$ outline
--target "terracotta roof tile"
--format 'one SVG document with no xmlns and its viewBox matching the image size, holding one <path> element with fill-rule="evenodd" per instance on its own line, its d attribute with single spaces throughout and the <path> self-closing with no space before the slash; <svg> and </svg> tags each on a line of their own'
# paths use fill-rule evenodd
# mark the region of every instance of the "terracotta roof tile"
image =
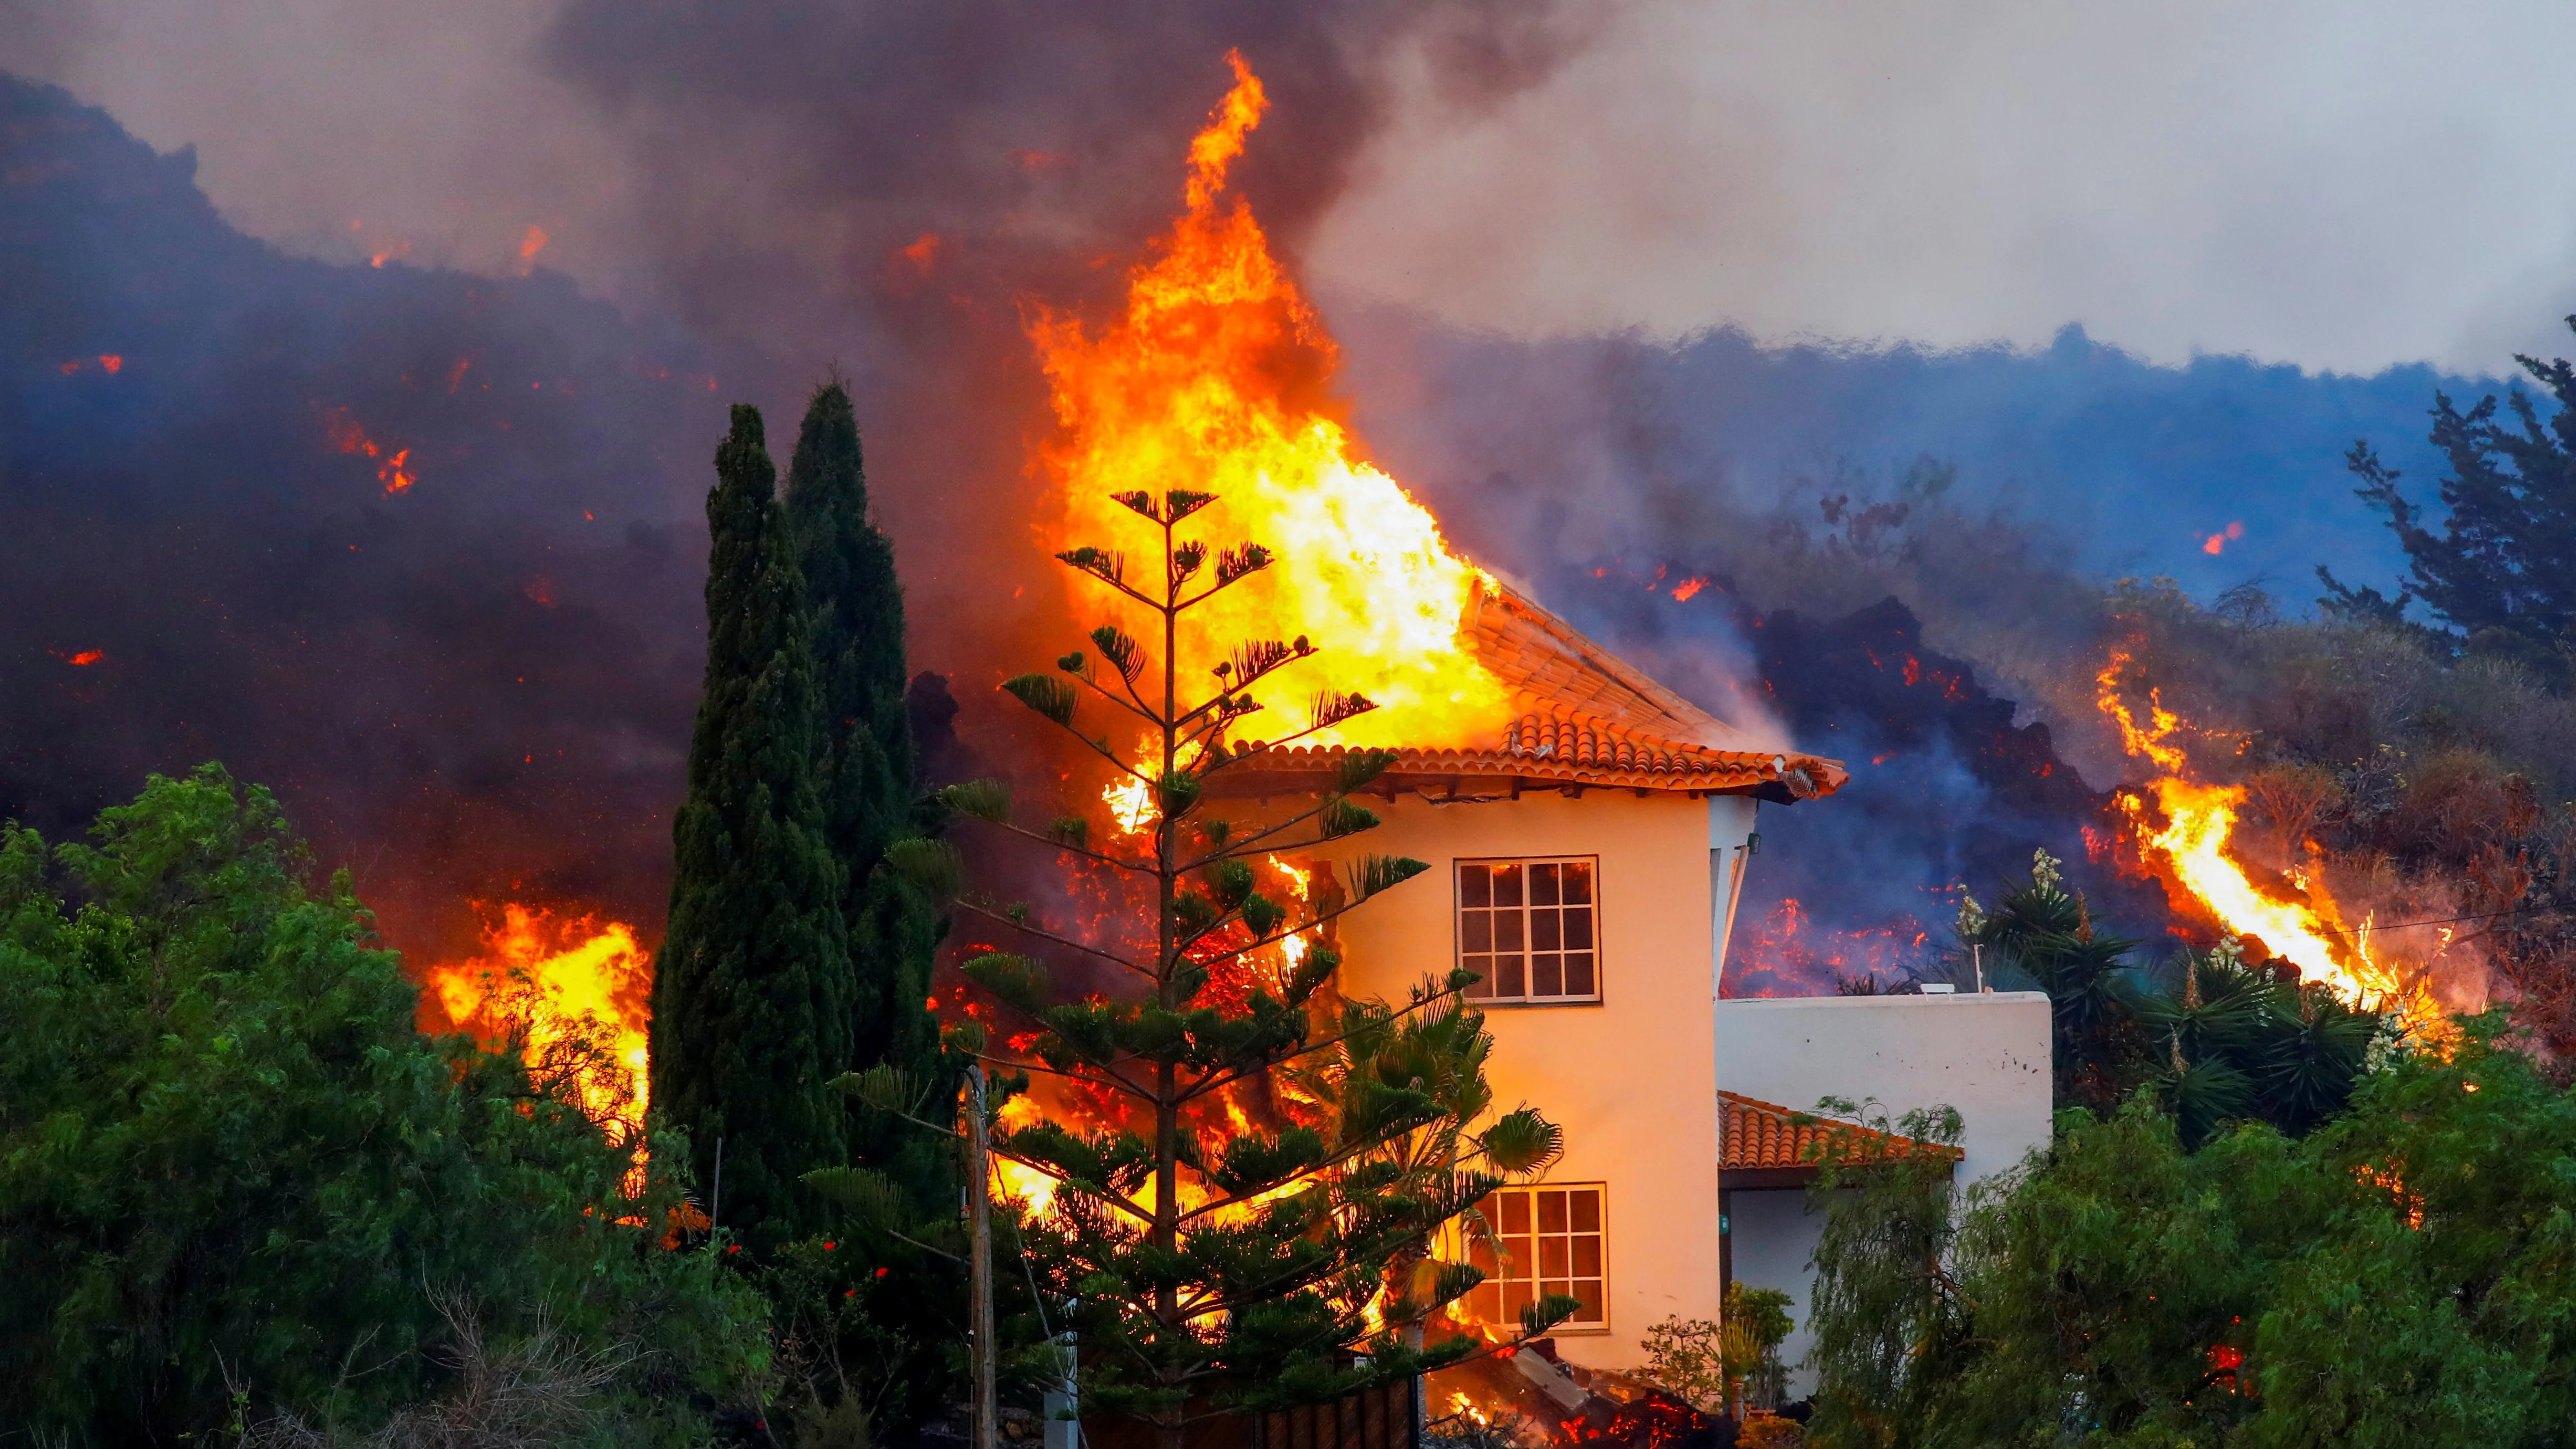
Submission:
<svg viewBox="0 0 2576 1449">
<path fill-rule="evenodd" d="M 1964 1156 L 1960 1148 L 1941 1146 L 1807 1114 L 1731 1092 L 1720 1091 L 1720 1171 L 1812 1167 L 1827 1143 L 1836 1139 L 1866 1144 L 1873 1150 L 1892 1156 L 1923 1152 L 1942 1156 L 1955 1163 Z"/>
<path fill-rule="evenodd" d="M 1499 779 L 1535 785 L 1758 793 L 1791 801 L 1831 794 L 1849 778 L 1840 762 L 1793 750 L 1773 748 L 1702 710 L 1613 655 L 1516 591 L 1501 586 L 1480 594 L 1468 632 L 1478 658 L 1510 689 L 1523 712 L 1489 748 L 1414 749 L 1397 746 L 1398 764 L 1389 776 L 1415 789 L 1428 780 L 1451 780 L 1462 790 Z M 1250 766 L 1229 788 L 1254 788 L 1331 770 L 1346 751 L 1341 747 L 1285 747 Z"/>
</svg>

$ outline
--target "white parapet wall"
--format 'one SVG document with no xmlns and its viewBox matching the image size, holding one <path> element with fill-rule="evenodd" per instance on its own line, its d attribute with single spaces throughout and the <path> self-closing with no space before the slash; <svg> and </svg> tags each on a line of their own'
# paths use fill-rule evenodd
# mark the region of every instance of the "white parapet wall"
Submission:
<svg viewBox="0 0 2576 1449">
<path fill-rule="evenodd" d="M 1964 1156 L 1956 1181 L 1962 1192 L 1977 1181 L 2012 1169 L 2050 1140 L 2052 1075 L 2050 1002 L 2042 992 L 1955 995 L 1729 999 L 1715 1010 L 1719 1089 L 1800 1110 L 1812 1110 L 1823 1097 L 1875 1100 L 1893 1117 L 1918 1108 L 1949 1105 L 1962 1115 Z M 1803 1189 L 1730 1192 L 1732 1276 L 1747 1285 L 1789 1291 L 1796 1328 L 1783 1351 L 1793 1398 L 1812 1389 L 1813 1374 L 1797 1367 L 1806 1354 L 1811 1254 L 1821 1231 L 1822 1217 L 1807 1213 Z"/>
</svg>

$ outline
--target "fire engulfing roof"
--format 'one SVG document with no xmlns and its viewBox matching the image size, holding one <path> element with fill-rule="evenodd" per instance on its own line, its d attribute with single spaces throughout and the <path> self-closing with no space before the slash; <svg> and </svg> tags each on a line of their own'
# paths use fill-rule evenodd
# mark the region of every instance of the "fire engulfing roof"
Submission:
<svg viewBox="0 0 2576 1449">
<path fill-rule="evenodd" d="M 1418 748 L 1394 742 L 1399 762 L 1379 780 L 1385 791 L 1417 790 L 1443 798 L 1482 798 L 1529 789 L 1629 788 L 1638 790 L 1749 794 L 1783 804 L 1830 794 L 1849 778 L 1840 761 L 1769 747 L 1697 707 L 1619 659 L 1525 597 L 1500 585 L 1479 594 L 1469 635 L 1476 657 L 1511 690 L 1522 712 L 1500 740 L 1485 748 Z M 1334 770 L 1350 746 L 1291 747 L 1267 751 L 1220 776 L 1228 793 L 1265 794 L 1296 791 Z"/>
<path fill-rule="evenodd" d="M 1872 1156 L 1935 1155 L 1955 1163 L 1963 1157 L 1962 1150 L 1820 1117 L 1724 1090 L 1720 1091 L 1720 1173 L 1794 1174 L 1802 1178 L 1814 1176 L 1819 1158 L 1831 1143 L 1842 1142 Z"/>
</svg>

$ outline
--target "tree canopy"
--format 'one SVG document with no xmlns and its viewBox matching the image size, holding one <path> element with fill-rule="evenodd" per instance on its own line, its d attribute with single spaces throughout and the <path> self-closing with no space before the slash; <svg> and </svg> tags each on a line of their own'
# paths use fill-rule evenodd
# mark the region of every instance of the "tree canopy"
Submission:
<svg viewBox="0 0 2576 1449">
<path fill-rule="evenodd" d="M 590 1365 L 639 1394 L 613 1422 L 630 1443 L 683 1433 L 640 1389 L 727 1394 L 758 1364 L 761 1329 L 756 1306 L 715 1276 L 706 1257 L 656 1247 L 675 1188 L 630 1182 L 631 1151 L 581 1115 L 572 1078 L 583 1052 L 539 1067 L 414 1030 L 417 994 L 341 875 L 318 890 L 274 800 L 209 765 L 178 781 L 154 776 L 137 801 L 102 812 L 91 843 L 50 849 L 29 829 L 0 830 L 0 1141 L 0 1422 L 53 1443 L 171 1442 L 285 1414 L 365 1429 L 455 1380 L 460 1331 L 497 1343 L 568 1334 Z"/>
<path fill-rule="evenodd" d="M 706 1185 L 711 1213 L 762 1254 L 824 1225 L 826 1210 L 801 1175 L 847 1158 L 847 1112 L 823 1085 L 852 1065 L 853 984 L 844 911 L 845 870 L 832 852 L 817 771 L 821 703 L 803 578 L 756 407 L 736 405 L 707 504 L 711 538 L 706 679 L 689 751 L 689 788 L 674 821 L 675 867 L 667 932 L 655 966 L 650 1064 L 653 1129 L 678 1128 L 690 1141 L 694 1179 Z"/>
<path fill-rule="evenodd" d="M 1835 1445 L 1984 1446 L 2334 1446 L 2338 1449 L 2513 1449 L 2561 1444 L 2576 1412 L 2576 1234 L 2564 1184 L 2576 1178 L 2576 1095 L 2552 1083 L 2526 1054 L 2500 1047 L 2501 1019 L 2475 1018 L 2450 1052 L 2387 1052 L 2356 1089 L 2349 1112 L 2295 1140 L 2260 1122 L 2234 1126 L 2194 1153 L 2149 1092 L 2106 1115 L 2063 1113 L 2053 1143 L 2016 1174 L 1979 1186 L 1963 1219 L 1952 1221 L 1948 1183 L 1898 1171 L 1861 1193 L 1839 1192 L 1883 1168 L 1828 1173 L 1833 1223 L 1819 1252 L 1817 1442 Z M 1851 1244 L 1895 1244 L 1892 1252 L 1850 1252 Z"/>
<path fill-rule="evenodd" d="M 2436 392 L 2429 439 L 2443 454 L 2450 470 L 2435 485 L 2445 512 L 2436 533 L 2424 507 L 2399 488 L 2401 474 L 2381 461 L 2367 440 L 2357 441 L 2346 457 L 2362 499 L 2385 514 L 2410 563 L 2411 584 L 2393 601 L 2370 589 L 2350 590 L 2321 567 L 2329 607 L 2351 617 L 2393 620 L 2411 595 L 2460 632 L 2474 649 L 2525 659 L 2562 682 L 2569 674 L 2568 648 L 2576 647 L 2576 370 L 2566 360 L 2516 355 L 2516 361 L 2556 406 L 2546 418 L 2532 394 L 2516 386 L 2500 400 L 2490 394 L 2463 411 L 2447 394 Z"/>
</svg>

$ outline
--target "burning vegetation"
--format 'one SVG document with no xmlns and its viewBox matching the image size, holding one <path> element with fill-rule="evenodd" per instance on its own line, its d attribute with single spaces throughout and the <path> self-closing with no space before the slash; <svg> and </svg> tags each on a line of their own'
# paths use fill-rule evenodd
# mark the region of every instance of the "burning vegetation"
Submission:
<svg viewBox="0 0 2576 1449">
<path fill-rule="evenodd" d="M 533 1071 L 565 1077 L 589 1117 L 630 1137 L 640 1137 L 646 1113 L 651 955 L 627 923 L 511 902 L 485 912 L 481 953 L 466 959 L 430 964 L 418 973 L 426 988 L 420 1009 L 424 1029 L 465 1031 L 489 1047 L 520 1052 Z"/>
</svg>

